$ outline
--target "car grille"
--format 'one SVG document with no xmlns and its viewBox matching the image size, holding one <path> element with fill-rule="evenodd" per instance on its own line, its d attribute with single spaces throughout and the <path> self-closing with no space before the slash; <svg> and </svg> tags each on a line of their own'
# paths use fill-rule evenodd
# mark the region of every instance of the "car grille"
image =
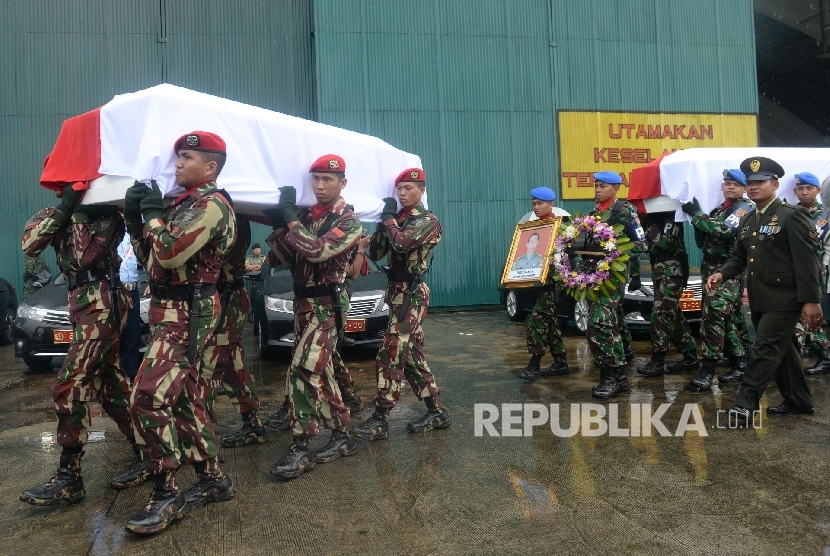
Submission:
<svg viewBox="0 0 830 556">
<path fill-rule="evenodd" d="M 372 296 L 374 297 L 352 298 L 350 304 L 350 308 L 348 314 L 348 318 L 361 318 L 371 316 L 375 311 L 381 299 L 381 296 Z"/>
<path fill-rule="evenodd" d="M 47 310 L 45 315 L 42 320 L 42 322 L 49 325 L 71 327 L 71 323 L 69 319 L 69 315 L 68 311 L 63 311 Z"/>
<path fill-rule="evenodd" d="M 685 289 L 693 291 L 693 295 L 694 299 L 698 299 L 698 300 L 702 299 L 702 283 L 696 283 L 694 284 L 688 284 Z"/>
<path fill-rule="evenodd" d="M 347 336 L 357 342 L 366 341 L 381 340 L 381 342 L 384 338 L 386 330 L 381 328 L 380 330 L 370 331 L 366 331 L 354 333 L 349 333 Z"/>
</svg>

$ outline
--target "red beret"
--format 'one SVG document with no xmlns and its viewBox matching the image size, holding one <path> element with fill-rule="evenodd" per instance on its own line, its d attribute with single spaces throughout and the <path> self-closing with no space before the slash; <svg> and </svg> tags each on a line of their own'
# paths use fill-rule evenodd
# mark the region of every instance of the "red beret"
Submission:
<svg viewBox="0 0 830 556">
<path fill-rule="evenodd" d="M 221 137 L 213 133 L 202 131 L 194 131 L 184 135 L 177 139 L 174 145 L 174 153 L 178 153 L 181 150 L 192 150 L 206 152 L 211 152 L 226 153 L 226 143 Z"/>
<path fill-rule="evenodd" d="M 343 158 L 334 154 L 326 154 L 314 161 L 309 170 L 309 173 L 317 172 L 320 173 L 345 173 L 346 169 L 346 164 Z"/>
<path fill-rule="evenodd" d="M 399 183 L 404 181 L 419 182 L 425 182 L 426 180 L 425 172 L 419 168 L 410 168 L 405 170 L 399 174 L 395 181 L 395 186 Z"/>
</svg>

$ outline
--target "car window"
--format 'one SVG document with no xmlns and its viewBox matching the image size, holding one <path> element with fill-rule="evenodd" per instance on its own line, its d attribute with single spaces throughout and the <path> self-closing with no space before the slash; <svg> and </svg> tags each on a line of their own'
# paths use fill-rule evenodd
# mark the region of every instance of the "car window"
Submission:
<svg viewBox="0 0 830 556">
<path fill-rule="evenodd" d="M 53 283 L 55 285 L 62 285 L 66 284 L 66 278 L 63 273 L 60 273 L 54 278 Z"/>
</svg>

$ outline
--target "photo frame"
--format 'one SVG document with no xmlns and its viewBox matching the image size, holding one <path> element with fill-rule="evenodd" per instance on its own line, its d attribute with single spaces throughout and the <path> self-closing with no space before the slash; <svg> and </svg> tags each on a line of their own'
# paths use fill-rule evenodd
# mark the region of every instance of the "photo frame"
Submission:
<svg viewBox="0 0 830 556">
<path fill-rule="evenodd" d="M 550 271 L 549 258 L 555 248 L 555 239 L 562 221 L 560 216 L 547 219 L 530 221 L 516 226 L 502 275 L 501 284 L 510 289 L 516 288 L 531 287 L 537 282 L 545 283 Z"/>
</svg>

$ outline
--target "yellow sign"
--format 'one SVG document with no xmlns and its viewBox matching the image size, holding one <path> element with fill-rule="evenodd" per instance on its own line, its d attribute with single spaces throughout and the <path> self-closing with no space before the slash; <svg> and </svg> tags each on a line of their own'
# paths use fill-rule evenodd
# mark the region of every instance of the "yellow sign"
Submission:
<svg viewBox="0 0 830 556">
<path fill-rule="evenodd" d="M 558 116 L 562 199 L 594 199 L 593 173 L 601 171 L 615 171 L 624 179 L 618 197 L 627 197 L 630 173 L 633 168 L 647 164 L 663 155 L 682 149 L 701 147 L 749 147 L 758 146 L 757 115 L 709 114 L 684 114 L 617 112 L 559 111 Z"/>
</svg>

